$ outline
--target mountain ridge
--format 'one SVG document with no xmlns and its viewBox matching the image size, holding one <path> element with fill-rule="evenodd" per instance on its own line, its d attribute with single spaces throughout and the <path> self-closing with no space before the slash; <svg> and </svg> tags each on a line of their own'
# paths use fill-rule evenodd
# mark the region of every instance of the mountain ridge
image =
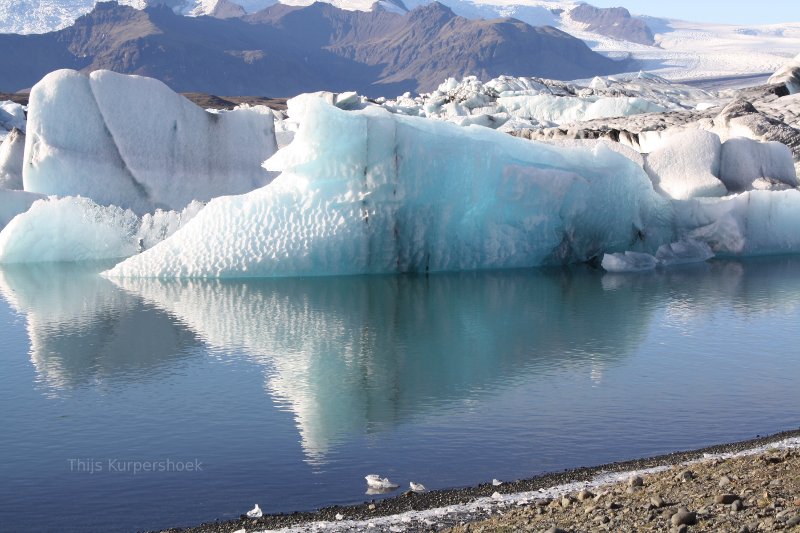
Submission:
<svg viewBox="0 0 800 533">
<path fill-rule="evenodd" d="M 92 12 L 79 18 L 73 26 L 51 33 L 35 35 L 0 35 L 0 49 L 14 52 L 0 55 L 0 71 L 4 72 L 0 89 L 11 93 L 31 86 L 46 73 L 62 67 L 88 72 L 103 69 L 158 78 L 179 92 L 201 91 L 216 94 L 256 94 L 283 97 L 316 90 L 353 91 L 376 96 L 398 92 L 431 90 L 448 77 L 471 75 L 487 78 L 505 74 L 569 79 L 610 74 L 631 69 L 629 63 L 613 61 L 591 51 L 583 42 L 555 28 L 535 28 L 514 19 L 471 20 L 460 17 L 438 2 L 429 4 L 402 15 L 381 9 L 368 12 L 342 10 L 320 2 L 304 8 L 277 4 L 245 18 L 182 17 L 165 5 L 138 10 L 112 2 L 100 2 Z"/>
</svg>

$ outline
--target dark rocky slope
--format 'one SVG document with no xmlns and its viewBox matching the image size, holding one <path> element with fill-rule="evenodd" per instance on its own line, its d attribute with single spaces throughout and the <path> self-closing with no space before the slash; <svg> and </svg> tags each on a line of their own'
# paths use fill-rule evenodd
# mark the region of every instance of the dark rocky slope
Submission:
<svg viewBox="0 0 800 533">
<path fill-rule="evenodd" d="M 470 20 L 457 16 L 448 8 L 435 2 L 402 15 L 377 9 L 371 12 L 346 11 L 321 3 L 302 8 L 278 4 L 245 18 L 182 17 L 163 5 L 141 11 L 109 2 L 99 3 L 92 12 L 78 19 L 73 26 L 56 32 L 37 35 L 0 35 L 0 91 L 12 92 L 31 87 L 45 74 L 60 67 L 86 71 L 104 69 L 159 78 L 176 91 L 283 96 L 318 90 L 344 91 L 353 90 L 372 96 L 431 90 L 449 76 L 475 75 L 485 78 L 506 74 L 566 79 L 580 78 L 631 70 L 632 65 L 613 61 L 591 51 L 583 42 L 551 27 L 532 27 L 514 19 Z"/>
</svg>

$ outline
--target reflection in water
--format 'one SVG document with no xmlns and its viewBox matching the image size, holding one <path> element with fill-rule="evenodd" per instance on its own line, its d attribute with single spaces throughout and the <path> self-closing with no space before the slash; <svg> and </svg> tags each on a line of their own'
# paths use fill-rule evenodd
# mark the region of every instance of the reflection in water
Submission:
<svg viewBox="0 0 800 533">
<path fill-rule="evenodd" d="M 718 262 L 695 267 L 642 274 L 610 275 L 580 267 L 547 271 L 515 271 L 406 276 L 210 281 L 108 280 L 75 267 L 0 269 L 0 292 L 16 311 L 27 316 L 31 358 L 39 375 L 55 389 L 114 379 L 144 379 L 180 360 L 192 346 L 202 343 L 227 353 L 241 351 L 264 368 L 267 392 L 293 414 L 308 461 L 323 462 L 330 447 L 345 437 L 388 428 L 443 403 L 474 399 L 530 376 L 561 369 L 578 369 L 597 383 L 603 380 L 604 367 L 634 352 L 648 333 L 655 311 L 666 309 L 665 319 L 688 322 L 724 304 L 746 314 L 796 305 L 800 298 L 800 260 L 793 258 L 743 262 Z"/>
<path fill-rule="evenodd" d="M 503 385 L 523 373 L 536 373 L 548 368 L 583 365 L 599 380 L 606 358 L 620 357 L 635 347 L 649 324 L 646 298 L 638 291 L 605 292 L 595 273 L 560 271 L 545 273 L 531 271 L 446 274 L 431 276 L 388 276 L 237 281 L 193 281 L 119 280 L 120 286 L 165 311 L 197 333 L 209 345 L 227 350 L 239 348 L 264 366 L 269 394 L 294 413 L 306 455 L 311 462 L 320 461 L 333 442 L 345 435 L 388 427 L 437 403 L 470 398 Z"/>
<path fill-rule="evenodd" d="M 0 269 L 0 293 L 17 313 L 25 314 L 30 342 L 30 357 L 40 379 L 54 389 L 61 389 L 93 383 L 98 385 L 109 379 L 147 379 L 157 369 L 180 357 L 187 347 L 198 344 L 192 333 L 165 315 L 163 311 L 145 306 L 140 299 L 121 290 L 95 273 L 100 266 L 62 264 L 45 265 L 6 266 Z"/>
</svg>

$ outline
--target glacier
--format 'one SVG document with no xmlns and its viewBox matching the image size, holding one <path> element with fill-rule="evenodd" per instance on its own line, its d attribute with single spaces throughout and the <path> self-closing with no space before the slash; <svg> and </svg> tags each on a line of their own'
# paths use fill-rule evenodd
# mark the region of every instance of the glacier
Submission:
<svg viewBox="0 0 800 533">
<path fill-rule="evenodd" d="M 628 159 L 599 145 L 595 151 L 560 148 L 525 141 L 480 126 L 460 127 L 447 123 L 397 115 L 375 106 L 358 111 L 343 111 L 310 94 L 289 101 L 289 113 L 301 124 L 293 142 L 265 163 L 267 168 L 283 173 L 266 187 L 244 195 L 213 199 L 190 223 L 156 246 L 117 265 L 106 274 L 112 277 L 220 277 L 316 275 L 440 271 L 524 267 L 588 260 L 607 251 L 654 250 L 669 238 L 671 217 L 670 203 L 655 192 L 644 171 Z"/>
<path fill-rule="evenodd" d="M 240 194 L 268 184 L 274 176 L 261 167 L 261 163 L 277 150 L 272 112 L 264 106 L 244 107 L 229 112 L 209 113 L 196 106 L 155 79 L 117 74 L 109 71 L 96 71 L 87 76 L 71 70 L 59 70 L 47 75 L 31 90 L 22 179 L 25 190 L 48 195 L 87 197 L 102 205 L 115 205 L 142 214 L 158 209 L 181 210 L 194 200 L 203 201 L 225 194 Z"/>
</svg>

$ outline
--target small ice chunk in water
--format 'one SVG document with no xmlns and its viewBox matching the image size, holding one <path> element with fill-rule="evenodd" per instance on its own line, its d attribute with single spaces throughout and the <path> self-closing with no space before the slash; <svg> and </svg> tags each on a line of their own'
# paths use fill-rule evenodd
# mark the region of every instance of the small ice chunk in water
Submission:
<svg viewBox="0 0 800 533">
<path fill-rule="evenodd" d="M 410 487 L 411 491 L 418 493 L 421 493 L 426 491 L 426 489 L 424 485 L 420 483 L 416 483 L 412 481 L 410 483 Z"/>
<path fill-rule="evenodd" d="M 258 518 L 262 517 L 263 513 L 261 509 L 258 504 L 255 504 L 254 508 L 246 513 L 247 517 L 250 518 Z"/>
<path fill-rule="evenodd" d="M 382 478 L 376 474 L 370 474 L 365 477 L 368 487 L 374 489 L 394 489 L 398 488 L 398 485 L 393 483 L 387 478 Z"/>
<path fill-rule="evenodd" d="M 605 254 L 601 264 L 606 271 L 613 272 L 632 272 L 652 270 L 657 266 L 657 261 L 655 257 L 649 254 L 636 252 L 627 251 L 621 253 Z"/>
<path fill-rule="evenodd" d="M 495 479 L 492 480 L 492 485 L 494 486 L 498 486 L 502 485 L 503 482 L 495 478 Z"/>
</svg>

